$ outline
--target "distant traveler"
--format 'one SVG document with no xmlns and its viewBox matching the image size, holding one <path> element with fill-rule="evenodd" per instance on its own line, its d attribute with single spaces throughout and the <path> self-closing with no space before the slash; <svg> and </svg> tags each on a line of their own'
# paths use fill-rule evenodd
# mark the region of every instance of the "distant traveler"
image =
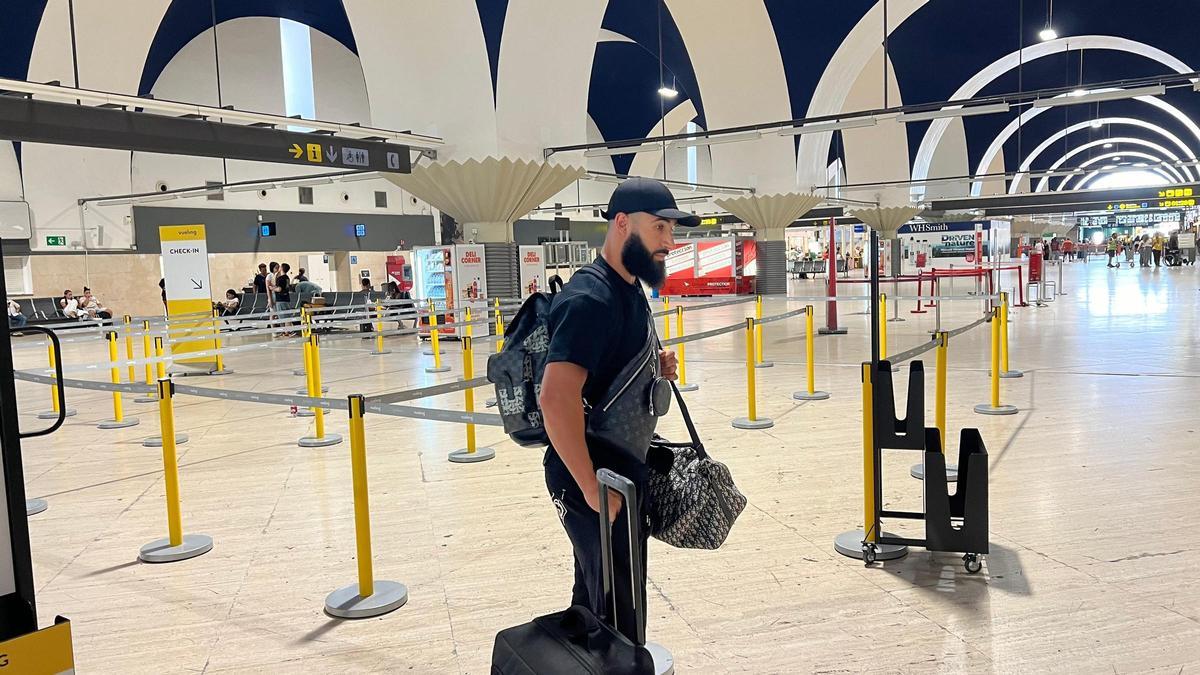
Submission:
<svg viewBox="0 0 1200 675">
<path fill-rule="evenodd" d="M 374 291 L 371 282 L 369 278 L 363 277 L 360 281 L 360 289 L 362 297 L 362 302 L 364 306 L 369 305 L 373 298 Z M 370 321 L 360 323 L 360 332 L 369 333 L 374 331 L 374 326 Z M 364 339 L 370 339 L 370 336 L 364 336 Z"/>
<path fill-rule="evenodd" d="M 164 312 L 167 312 L 168 308 L 167 303 L 167 298 L 165 288 L 165 279 L 160 278 L 159 286 L 161 291 L 161 296 L 164 307 Z"/>
<path fill-rule="evenodd" d="M 8 311 L 8 324 L 11 329 L 19 329 L 24 327 L 27 322 L 27 317 L 22 313 L 20 304 L 10 298 L 7 299 Z"/>
<path fill-rule="evenodd" d="M 412 312 L 412 328 L 416 329 L 418 321 L 416 314 L 416 307 L 412 300 L 410 292 L 406 290 L 400 290 L 400 286 L 395 282 L 389 282 L 388 287 L 389 291 L 387 297 L 389 300 L 398 301 L 393 309 L 399 309 L 400 313 Z M 398 328 L 403 328 L 403 319 L 397 320 Z"/>
<path fill-rule="evenodd" d="M 305 268 L 299 268 L 298 272 L 294 280 L 296 284 L 299 284 L 300 282 L 307 281 L 306 271 Z"/>
<path fill-rule="evenodd" d="M 323 289 L 317 284 L 307 279 L 297 281 L 299 282 L 295 286 L 295 290 L 297 297 L 296 304 L 297 308 L 311 304 L 314 297 L 323 293 Z"/>
<path fill-rule="evenodd" d="M 265 294 L 268 292 L 267 287 L 267 278 L 268 272 L 266 263 L 260 263 L 258 266 L 258 270 L 253 281 L 253 285 L 255 293 Z"/>
<path fill-rule="evenodd" d="M 99 318 L 104 319 L 111 319 L 112 315 L 109 309 L 102 304 L 97 297 L 93 295 L 90 288 L 85 286 L 83 296 L 79 303 L 80 310 L 86 311 L 89 317 L 93 319 Z"/>
<path fill-rule="evenodd" d="M 1154 267 L 1161 267 L 1161 262 L 1165 240 L 1161 233 L 1156 233 L 1153 239 L 1152 247 L 1154 263 Z"/>
<path fill-rule="evenodd" d="M 66 318 L 82 320 L 86 319 L 88 316 L 86 312 L 80 310 L 78 299 L 74 297 L 73 293 L 70 289 L 66 289 L 63 296 L 59 302 L 62 313 Z"/>
<path fill-rule="evenodd" d="M 214 308 L 219 310 L 221 317 L 235 315 L 240 305 L 240 300 L 235 289 L 227 289 L 225 296 L 225 300 L 214 303 Z"/>
<path fill-rule="evenodd" d="M 274 308 L 275 302 L 275 293 L 276 283 L 275 279 L 280 267 L 279 263 L 272 261 L 269 266 L 269 272 L 266 278 L 266 283 L 268 298 L 268 308 Z"/>
<path fill-rule="evenodd" d="M 1114 266 L 1114 259 L 1117 253 L 1118 241 L 1115 234 L 1108 239 L 1106 246 L 1106 252 L 1108 259 L 1107 267 L 1119 267 L 1119 262 Z"/>
<path fill-rule="evenodd" d="M 575 557 L 572 603 L 587 606 L 598 616 L 610 617 L 602 582 L 596 470 L 606 467 L 634 482 L 643 513 L 647 513 L 649 467 L 645 463 L 647 447 L 621 447 L 594 437 L 584 409 L 614 398 L 617 376 L 638 357 L 652 338 L 649 307 L 639 280 L 656 289 L 665 282 L 665 258 L 672 246 L 674 225 L 698 226 L 699 217 L 678 210 L 673 194 L 658 181 L 647 178 L 632 178 L 615 188 L 604 216 L 609 223 L 600 258 L 574 274 L 567 286 L 553 298 L 550 313 L 550 343 L 539 398 L 549 443 L 544 460 L 546 486 L 571 544 Z M 648 533 L 643 523 L 636 541 L 614 532 L 614 559 L 628 560 L 631 545 L 640 547 L 644 565 Z M 617 626 L 627 633 L 635 624 L 635 609 L 628 594 L 619 591 L 615 596 Z M 676 379 L 676 354 L 653 347 L 658 357 L 652 361 L 662 378 Z M 612 588 L 626 589 L 632 585 L 629 570 L 617 564 Z M 609 502 L 609 521 L 616 521 L 624 511 L 621 497 L 614 495 Z M 636 607 L 644 617 L 645 606 Z"/>
<path fill-rule="evenodd" d="M 1061 246 L 1062 256 L 1065 262 L 1069 262 L 1073 259 L 1074 247 L 1074 242 L 1070 239 L 1066 237 Z"/>
</svg>

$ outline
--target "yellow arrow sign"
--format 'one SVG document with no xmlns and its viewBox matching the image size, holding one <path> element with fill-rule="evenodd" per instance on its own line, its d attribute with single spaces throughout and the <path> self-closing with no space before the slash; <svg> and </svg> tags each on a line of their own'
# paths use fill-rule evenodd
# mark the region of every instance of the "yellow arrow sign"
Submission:
<svg viewBox="0 0 1200 675">
<path fill-rule="evenodd" d="M 290 149 L 293 159 L 299 159 L 304 153 L 304 149 L 298 144 L 293 144 Z"/>
</svg>

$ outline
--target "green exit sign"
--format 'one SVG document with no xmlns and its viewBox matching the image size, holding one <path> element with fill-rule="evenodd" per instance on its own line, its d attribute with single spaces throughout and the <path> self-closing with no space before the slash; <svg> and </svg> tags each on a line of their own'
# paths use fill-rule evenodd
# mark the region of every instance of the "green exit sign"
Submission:
<svg viewBox="0 0 1200 675">
<path fill-rule="evenodd" d="M 46 246 L 67 246 L 67 238 L 64 236 L 46 236 Z"/>
</svg>

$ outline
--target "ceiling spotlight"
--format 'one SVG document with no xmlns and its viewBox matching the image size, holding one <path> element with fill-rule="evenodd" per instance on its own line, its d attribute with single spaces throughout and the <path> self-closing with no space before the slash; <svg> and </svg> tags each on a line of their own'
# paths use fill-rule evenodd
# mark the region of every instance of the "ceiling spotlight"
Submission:
<svg viewBox="0 0 1200 675">
<path fill-rule="evenodd" d="M 1048 27 L 1039 32 L 1039 38 L 1043 41 L 1049 41 L 1054 40 L 1058 38 L 1058 34 L 1053 28 L 1048 26 Z"/>
<path fill-rule="evenodd" d="M 1091 128 L 1096 129 L 1100 129 L 1103 125 L 1103 123 L 1099 120 L 1094 120 L 1091 124 Z"/>
<path fill-rule="evenodd" d="M 1103 147 L 1105 148 L 1103 149 L 1110 149 L 1115 146 L 1114 145 L 1113 143 L 1105 143 Z"/>
<path fill-rule="evenodd" d="M 1070 92 L 1069 96 L 1074 97 L 1081 97 L 1087 94 L 1087 90 L 1081 89 L 1076 89 Z"/>
</svg>

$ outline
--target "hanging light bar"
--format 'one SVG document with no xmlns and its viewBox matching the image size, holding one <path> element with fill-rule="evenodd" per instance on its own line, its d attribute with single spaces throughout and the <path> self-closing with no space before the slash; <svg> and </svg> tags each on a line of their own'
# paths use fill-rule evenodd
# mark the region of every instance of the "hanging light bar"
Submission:
<svg viewBox="0 0 1200 675">
<path fill-rule="evenodd" d="M 811 133 L 816 133 L 849 129 L 871 127 L 877 125 L 878 121 L 874 116 L 863 117 L 832 121 L 811 123 L 796 127 L 786 127 L 775 132 L 781 136 L 793 136 Z"/>
<path fill-rule="evenodd" d="M 1144 96 L 1160 96 L 1166 93 L 1166 86 L 1159 85 L 1128 89 L 1088 92 L 1082 89 L 1076 90 L 1067 95 L 1061 95 L 1053 98 L 1037 99 L 1031 104 L 1035 108 L 1047 108 L 1076 105 L 1086 103 L 1101 101 L 1121 100 Z"/>
<path fill-rule="evenodd" d="M 964 107 L 959 106 L 942 108 L 935 110 L 910 113 L 904 113 L 898 116 L 897 120 L 902 123 L 908 123 L 947 118 L 953 118 L 1000 113 L 1006 113 L 1010 111 L 1010 104 L 1002 102 L 994 104 Z"/>
<path fill-rule="evenodd" d="M 588 150 L 584 152 L 584 157 L 597 157 L 633 154 L 644 151 L 662 151 L 662 145 L 652 143 L 635 146 L 629 146 L 609 148 L 599 148 Z"/>
<path fill-rule="evenodd" d="M 682 148 L 713 145 L 754 140 L 762 138 L 760 132 L 755 131 L 743 133 L 702 137 L 675 141 L 670 144 L 672 148 Z"/>
</svg>

